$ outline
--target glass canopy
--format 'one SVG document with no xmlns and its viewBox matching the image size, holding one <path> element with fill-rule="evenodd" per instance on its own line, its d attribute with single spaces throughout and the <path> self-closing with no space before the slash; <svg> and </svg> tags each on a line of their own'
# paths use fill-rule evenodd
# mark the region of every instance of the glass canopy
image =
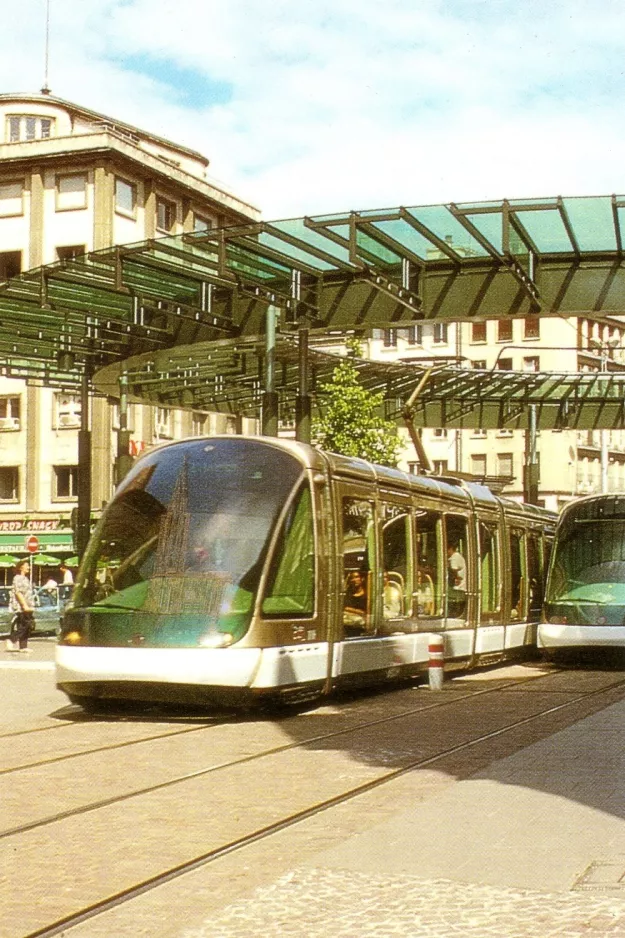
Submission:
<svg viewBox="0 0 625 938">
<path fill-rule="evenodd" d="M 0 285 L 0 372 L 53 386 L 72 387 L 111 368 L 119 370 L 124 361 L 138 362 L 135 393 L 152 397 L 145 369 L 163 386 L 161 399 L 179 396 L 178 371 L 160 370 L 167 356 L 185 359 L 187 370 L 203 374 L 211 347 L 232 398 L 227 406 L 246 409 L 253 397 L 251 374 L 240 377 L 241 348 L 256 347 L 262 360 L 267 307 L 279 310 L 278 332 L 290 348 L 287 337 L 306 327 L 312 336 L 404 326 L 423 321 L 474 321 L 531 315 L 598 318 L 625 314 L 625 271 L 622 266 L 625 195 L 554 198 L 390 208 L 240 225 L 118 246 L 29 271 Z M 478 386 L 483 397 L 519 402 L 528 400 L 545 376 L 457 378 L 458 370 L 446 369 L 455 375 L 445 386 L 442 371 L 428 389 L 450 399 L 465 393 L 459 415 Z M 185 406 L 225 406 L 197 382 L 184 384 Z M 574 394 L 563 377 L 556 378 L 550 396 Z M 403 365 L 406 389 L 424 368 Z M 387 381 L 377 365 L 361 366 L 370 370 L 373 383 Z M 585 376 L 600 397 L 605 386 Z M 434 411 L 421 409 L 422 419 L 429 421 Z"/>
</svg>

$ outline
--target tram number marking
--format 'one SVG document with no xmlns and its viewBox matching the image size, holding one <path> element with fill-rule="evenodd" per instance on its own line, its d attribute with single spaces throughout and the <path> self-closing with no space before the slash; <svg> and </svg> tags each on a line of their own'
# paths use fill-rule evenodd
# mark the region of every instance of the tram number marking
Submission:
<svg viewBox="0 0 625 938">
<path fill-rule="evenodd" d="M 303 625 L 293 625 L 293 640 L 297 642 L 306 641 L 315 641 L 317 637 L 317 633 L 316 629 L 308 629 Z"/>
</svg>

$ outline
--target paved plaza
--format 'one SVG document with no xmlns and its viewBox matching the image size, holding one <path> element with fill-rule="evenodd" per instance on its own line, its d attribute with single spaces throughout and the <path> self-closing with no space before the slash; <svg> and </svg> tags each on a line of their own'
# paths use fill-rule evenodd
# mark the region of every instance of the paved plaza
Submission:
<svg viewBox="0 0 625 938">
<path fill-rule="evenodd" d="M 78 938 L 260 938 L 329 938 L 452 938 L 625 938 L 625 701 L 610 706 L 459 781 L 434 766 L 411 772 L 327 814 L 323 813 L 252 847 L 244 862 L 236 853 L 172 882 L 128 907 L 110 911 L 73 930 Z M 51 641 L 34 641 L 30 658 L 1 657 L 5 688 L 14 699 L 14 727 L 29 716 L 16 713 L 29 682 L 52 668 L 54 647 Z M 54 690 L 50 672 L 50 714 L 66 705 L 66 698 Z M 235 883 L 237 899 L 224 901 Z"/>
<path fill-rule="evenodd" d="M 623 786 L 625 763 L 625 703 L 616 704 L 463 780 L 433 789 L 431 797 L 407 799 L 408 783 L 404 782 L 396 810 L 383 821 L 302 863 L 294 862 L 291 870 L 210 920 L 203 928 L 180 932 L 186 938 L 238 938 L 290 936 L 357 938 L 445 938 L 456 935 L 466 938 L 596 938 L 625 938 L 625 832 Z M 415 787 L 420 773 L 414 772 Z"/>
</svg>

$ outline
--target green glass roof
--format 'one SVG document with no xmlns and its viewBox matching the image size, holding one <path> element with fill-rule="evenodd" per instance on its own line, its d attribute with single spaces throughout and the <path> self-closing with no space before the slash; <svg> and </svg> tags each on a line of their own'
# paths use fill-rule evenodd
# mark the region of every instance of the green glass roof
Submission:
<svg viewBox="0 0 625 938">
<path fill-rule="evenodd" d="M 27 272 L 0 285 L 0 371 L 49 385 L 68 387 L 127 360 L 160 362 L 178 353 L 201 370 L 209 348 L 220 348 L 220 367 L 234 368 L 235 348 L 262 343 L 268 304 L 280 309 L 278 332 L 286 339 L 304 325 L 314 337 L 350 330 L 366 334 L 371 328 L 400 327 L 425 320 L 446 322 L 528 316 L 595 317 L 625 315 L 625 277 L 622 230 L 625 195 L 588 198 L 548 198 L 476 203 L 396 207 L 249 224 L 185 234 L 111 248 Z M 516 393 L 512 379 L 493 376 L 481 383 L 481 393 L 511 399 Z M 240 380 L 234 392 L 233 406 L 244 397 Z M 517 381 L 521 388 L 530 387 L 531 379 L 527 375 Z M 558 379 L 555 394 L 569 386 Z M 192 393 L 203 403 L 199 387 Z"/>
</svg>

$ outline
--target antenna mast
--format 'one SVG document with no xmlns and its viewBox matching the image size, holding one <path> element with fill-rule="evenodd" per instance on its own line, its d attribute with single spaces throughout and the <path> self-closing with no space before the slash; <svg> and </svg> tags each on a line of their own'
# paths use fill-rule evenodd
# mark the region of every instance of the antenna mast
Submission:
<svg viewBox="0 0 625 938">
<path fill-rule="evenodd" d="M 49 49 L 50 27 L 50 0 L 45 0 L 46 6 L 45 44 L 44 67 L 44 83 L 41 89 L 42 94 L 47 95 L 51 93 L 48 85 L 49 59 Z"/>
</svg>

